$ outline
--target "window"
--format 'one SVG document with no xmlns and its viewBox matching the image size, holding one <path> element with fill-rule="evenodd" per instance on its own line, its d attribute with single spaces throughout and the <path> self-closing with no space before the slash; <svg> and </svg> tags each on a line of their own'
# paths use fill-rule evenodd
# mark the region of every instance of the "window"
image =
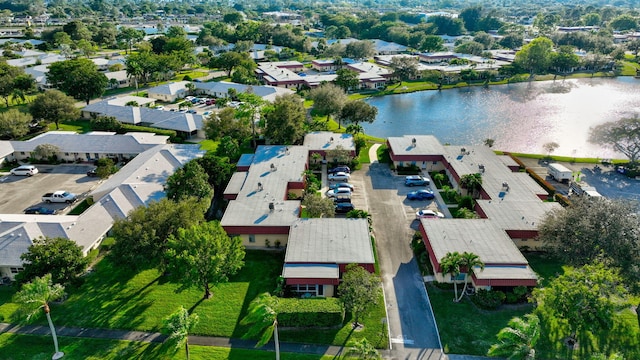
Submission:
<svg viewBox="0 0 640 360">
<path fill-rule="evenodd" d="M 67 152 L 65 152 L 65 156 L 69 156 L 69 153 Z"/>
<path fill-rule="evenodd" d="M 309 294 L 312 296 L 318 296 L 323 295 L 323 287 L 322 285 L 310 284 L 302 284 L 298 285 L 291 285 L 291 291 L 295 293 L 304 294 Z M 317 289 L 320 288 L 320 290 Z"/>
<path fill-rule="evenodd" d="M 256 239 L 255 241 L 255 235 L 249 235 L 249 242 L 251 243 L 255 243 Z"/>
<path fill-rule="evenodd" d="M 12 274 L 16 274 L 24 270 L 22 267 L 12 267 L 11 266 L 10 271 Z"/>
</svg>

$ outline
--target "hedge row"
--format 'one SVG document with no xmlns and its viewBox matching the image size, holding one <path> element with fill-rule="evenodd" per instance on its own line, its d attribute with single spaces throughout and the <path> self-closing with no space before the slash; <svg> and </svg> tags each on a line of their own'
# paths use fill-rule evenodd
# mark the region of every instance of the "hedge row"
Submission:
<svg viewBox="0 0 640 360">
<path fill-rule="evenodd" d="M 528 168 L 526 168 L 526 172 L 540 185 L 548 192 L 550 196 L 554 195 L 556 191 L 554 186 L 549 183 L 544 179 L 537 174 L 532 170 Z"/>
<path fill-rule="evenodd" d="M 345 313 L 342 304 L 337 298 L 311 298 L 307 299 L 291 298 L 280 298 L 277 307 L 279 325 L 285 327 L 329 327 L 343 324 Z"/>
</svg>

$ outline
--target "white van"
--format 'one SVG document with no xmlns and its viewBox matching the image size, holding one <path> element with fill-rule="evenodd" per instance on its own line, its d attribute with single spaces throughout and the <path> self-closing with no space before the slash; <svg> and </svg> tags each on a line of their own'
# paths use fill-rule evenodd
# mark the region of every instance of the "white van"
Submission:
<svg viewBox="0 0 640 360">
<path fill-rule="evenodd" d="M 12 175 L 25 176 L 32 176 L 38 173 L 38 169 L 35 166 L 31 165 L 23 165 L 18 167 L 11 170 L 10 172 Z"/>
</svg>

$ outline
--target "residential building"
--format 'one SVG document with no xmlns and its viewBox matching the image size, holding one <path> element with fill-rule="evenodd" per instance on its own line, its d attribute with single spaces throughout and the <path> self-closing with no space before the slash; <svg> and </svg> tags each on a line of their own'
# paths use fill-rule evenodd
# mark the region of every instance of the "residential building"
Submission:
<svg viewBox="0 0 640 360">
<path fill-rule="evenodd" d="M 188 90 L 186 87 L 186 85 L 191 82 L 187 81 L 180 81 L 157 86 L 149 89 L 147 93 L 148 93 L 148 97 L 152 98 L 166 102 L 174 102 L 179 99 L 186 97 L 188 94 Z"/>
<path fill-rule="evenodd" d="M 468 174 L 481 174 L 482 183 L 475 209 L 480 219 L 473 220 L 465 219 L 421 219 L 419 229 L 422 234 L 437 281 L 451 281 L 450 275 L 441 273 L 440 259 L 448 252 L 473 252 L 487 265 L 484 271 L 476 268 L 471 280 L 475 287 L 484 288 L 507 286 L 535 286 L 537 279 L 520 250 L 537 250 L 543 245 L 536 239 L 539 225 L 547 212 L 560 207 L 559 203 L 543 201 L 549 197 L 548 192 L 534 181 L 528 174 L 519 171 L 519 165 L 507 155 L 496 155 L 487 146 L 443 146 L 433 135 L 392 137 L 387 140 L 391 159 L 396 167 L 414 165 L 426 172 L 443 172 L 456 189 L 464 194 L 466 190 L 458 188 L 461 177 Z"/>
<path fill-rule="evenodd" d="M 72 240 L 82 247 L 82 251 L 85 256 L 99 245 L 116 219 L 126 217 L 129 212 L 139 206 L 145 206 L 166 196 L 164 190 L 166 179 L 177 169 L 192 159 L 204 155 L 198 145 L 154 144 L 156 137 L 166 141 L 166 137 L 158 137 L 153 134 L 131 134 L 123 135 L 101 134 L 77 134 L 71 135 L 54 133 L 47 140 L 64 137 L 64 150 L 71 151 L 75 150 L 80 153 L 92 152 L 99 148 L 116 153 L 128 152 L 134 158 L 89 195 L 95 203 L 80 215 L 64 215 L 60 216 L 15 214 L 0 214 L 0 277 L 8 277 L 12 279 L 24 267 L 20 255 L 26 252 L 35 239 L 42 237 L 64 237 Z M 6 142 L 0 141 L 0 150 L 6 148 Z M 134 145 L 131 139 L 138 139 L 138 146 Z M 20 148 L 16 142 L 11 142 L 12 146 Z M 128 148 L 120 150 L 115 146 L 124 146 Z M 71 142 L 68 136 L 74 136 Z M 76 147 L 83 144 L 84 148 Z"/>
</svg>

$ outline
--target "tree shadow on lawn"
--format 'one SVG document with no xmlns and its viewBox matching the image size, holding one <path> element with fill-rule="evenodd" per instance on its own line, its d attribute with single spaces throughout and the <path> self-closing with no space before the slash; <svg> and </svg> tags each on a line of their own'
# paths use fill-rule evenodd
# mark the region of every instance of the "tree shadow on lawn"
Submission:
<svg viewBox="0 0 640 360">
<path fill-rule="evenodd" d="M 105 328 L 134 329 L 143 323 L 144 319 L 141 315 L 153 304 L 145 298 L 155 289 L 153 285 L 157 284 L 161 277 L 155 277 L 140 288 L 131 283 L 132 279 L 141 273 L 117 267 L 107 258 L 103 258 L 95 267 L 94 272 L 87 276 L 83 285 L 71 291 L 69 298 L 56 309 L 52 309 L 52 316 L 60 325 Z"/>
</svg>

